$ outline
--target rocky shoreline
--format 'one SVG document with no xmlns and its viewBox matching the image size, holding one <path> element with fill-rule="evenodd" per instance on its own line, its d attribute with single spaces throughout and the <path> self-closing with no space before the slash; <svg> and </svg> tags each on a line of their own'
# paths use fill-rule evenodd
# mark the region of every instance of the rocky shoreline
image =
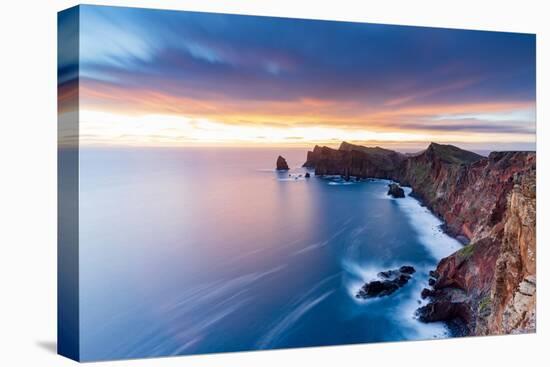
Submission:
<svg viewBox="0 0 550 367">
<path fill-rule="evenodd" d="M 536 152 L 493 152 L 487 158 L 451 145 L 430 144 L 426 150 L 410 156 L 379 147 L 371 148 L 343 142 L 339 149 L 317 146 L 309 152 L 304 166 L 315 170 L 316 175 L 341 175 L 345 177 L 388 179 L 413 188 L 412 194 L 445 222 L 445 231 L 467 246 L 441 260 L 432 274 L 431 288 L 424 290 L 422 295 L 431 301 L 417 311 L 418 318 L 424 322 L 445 321 L 455 335 L 487 335 L 534 332 L 536 322 L 536 271 L 535 267 L 536 197 Z M 399 198 L 400 194 L 397 186 L 390 186 L 389 195 Z"/>
</svg>

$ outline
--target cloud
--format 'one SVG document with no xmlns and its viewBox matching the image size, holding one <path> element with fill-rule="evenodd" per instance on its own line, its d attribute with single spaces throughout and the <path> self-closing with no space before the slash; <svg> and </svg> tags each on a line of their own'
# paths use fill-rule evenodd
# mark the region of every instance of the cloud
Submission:
<svg viewBox="0 0 550 367">
<path fill-rule="evenodd" d="M 473 119 L 465 119 L 463 120 L 440 120 L 436 123 L 424 122 L 426 123 L 409 123 L 403 122 L 399 127 L 412 130 L 436 131 L 451 132 L 478 132 L 501 133 L 526 134 L 534 134 L 535 130 L 531 123 L 527 121 L 517 121 L 512 124 L 501 125 L 497 123 Z"/>
<path fill-rule="evenodd" d="M 121 85 L 129 88 L 142 86 L 178 94 L 188 94 L 191 88 L 195 94 L 208 94 L 213 90 L 235 98 L 269 100 L 293 100 L 308 97 L 322 99 L 353 99 L 374 103 L 417 100 L 421 96 L 430 100 L 435 92 L 439 100 L 460 97 L 461 101 L 473 100 L 482 95 L 502 99 L 532 99 L 534 95 L 534 35 L 456 30 L 262 17 L 139 9 L 83 6 L 81 40 L 83 72 L 109 74 Z"/>
<path fill-rule="evenodd" d="M 81 82 L 83 103 L 88 107 L 128 114 L 151 113 L 179 114 L 190 117 L 206 117 L 227 124 L 362 126 L 383 129 L 410 129 L 463 132 L 534 133 L 534 116 L 506 124 L 488 119 L 457 122 L 447 116 L 467 113 L 486 114 L 495 109 L 503 113 L 521 108 L 535 108 L 535 35 L 474 31 L 262 17 L 109 7 L 81 6 Z"/>
</svg>

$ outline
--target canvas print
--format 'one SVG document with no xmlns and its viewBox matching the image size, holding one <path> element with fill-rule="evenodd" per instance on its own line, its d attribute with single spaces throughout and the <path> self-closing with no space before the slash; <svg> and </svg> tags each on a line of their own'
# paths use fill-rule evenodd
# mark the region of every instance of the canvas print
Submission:
<svg viewBox="0 0 550 367">
<path fill-rule="evenodd" d="M 58 353 L 80 361 L 89 361 L 489 335 L 532 333 L 536 330 L 536 154 L 535 35 L 497 32 L 99 6 L 78 6 L 59 13 L 58 85 L 59 179 Z"/>
</svg>

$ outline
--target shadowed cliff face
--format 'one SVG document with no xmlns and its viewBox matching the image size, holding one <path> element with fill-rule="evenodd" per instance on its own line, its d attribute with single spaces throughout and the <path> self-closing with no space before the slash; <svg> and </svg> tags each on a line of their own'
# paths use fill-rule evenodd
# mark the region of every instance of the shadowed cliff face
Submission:
<svg viewBox="0 0 550 367">
<path fill-rule="evenodd" d="M 346 177 L 353 176 L 364 178 L 370 177 L 377 178 L 388 178 L 395 179 L 407 156 L 400 153 L 377 147 L 371 148 L 354 145 L 343 142 L 338 150 L 326 147 L 315 146 L 313 151 L 308 152 L 306 161 L 303 166 L 310 168 L 315 168 L 315 175 L 342 175 Z"/>
<path fill-rule="evenodd" d="M 414 195 L 445 221 L 447 231 L 452 235 L 465 237 L 471 244 L 441 261 L 437 268 L 438 278 L 431 293 L 432 303 L 421 312 L 421 318 L 426 321 L 458 320 L 463 324 L 465 333 L 472 335 L 483 335 L 534 331 L 536 287 L 535 258 L 536 154 L 532 152 L 493 152 L 487 158 L 450 145 L 431 144 L 426 150 L 413 155 L 405 155 L 382 148 L 367 148 L 343 142 L 338 150 L 317 146 L 308 154 L 305 166 L 314 168 L 317 175 L 337 174 L 350 176 L 392 179 L 412 187 Z"/>
</svg>

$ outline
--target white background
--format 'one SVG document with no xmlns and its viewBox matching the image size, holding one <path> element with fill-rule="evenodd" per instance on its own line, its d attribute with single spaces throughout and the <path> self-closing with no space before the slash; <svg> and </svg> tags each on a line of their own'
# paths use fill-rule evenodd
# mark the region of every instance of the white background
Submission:
<svg viewBox="0 0 550 367">
<path fill-rule="evenodd" d="M 78 3 L 74 1 L 12 1 L 2 2 L 0 28 L 0 216 L 0 366 L 66 366 L 76 364 L 55 354 L 56 318 L 56 12 Z M 277 366 L 281 365 L 350 366 L 467 366 L 533 366 L 550 363 L 548 278 L 549 254 L 548 209 L 548 154 L 550 142 L 548 138 L 550 50 L 549 10 L 544 8 L 546 1 L 435 0 L 371 1 L 305 1 L 293 0 L 245 1 L 233 0 L 224 2 L 211 0 L 183 1 L 129 1 L 89 1 L 95 4 L 119 5 L 340 20 L 537 33 L 537 87 L 538 223 L 537 247 L 538 269 L 538 331 L 536 335 L 472 338 L 439 341 L 391 343 L 264 352 L 257 352 L 99 363 L 98 366 Z"/>
</svg>

